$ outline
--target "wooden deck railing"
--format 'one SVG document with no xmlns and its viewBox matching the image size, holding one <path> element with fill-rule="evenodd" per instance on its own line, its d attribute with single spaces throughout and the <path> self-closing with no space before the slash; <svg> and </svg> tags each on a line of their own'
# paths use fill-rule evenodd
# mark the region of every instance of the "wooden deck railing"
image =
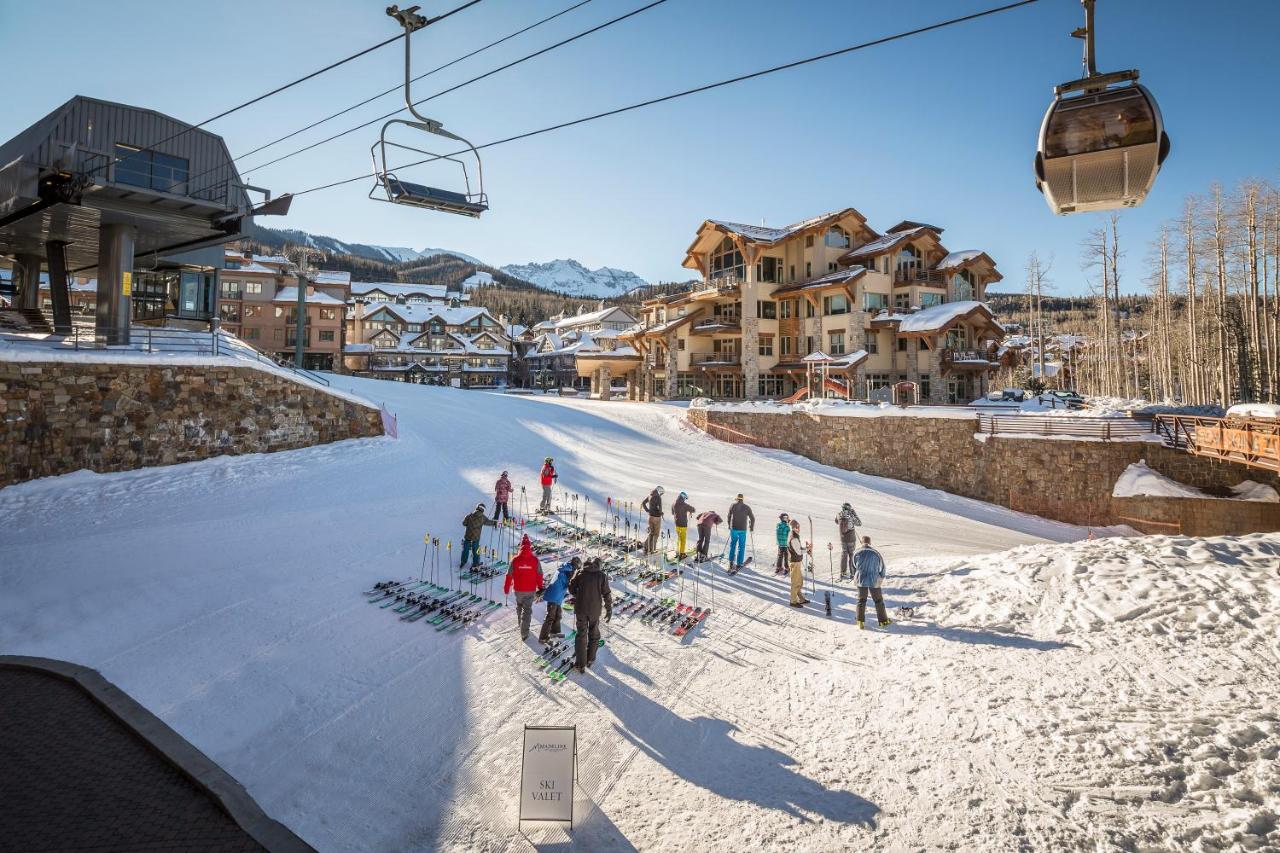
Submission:
<svg viewBox="0 0 1280 853">
<path fill-rule="evenodd" d="M 1108 441 L 1138 439 L 1151 435 L 1154 430 L 1150 419 L 1128 418 L 1112 418 L 1077 416 L 1045 416 L 1021 414 L 1006 414 L 981 412 L 977 414 L 979 432 L 991 435 L 1057 436 Z"/>
<path fill-rule="evenodd" d="M 1249 419 L 1233 419 L 1166 414 L 1155 415 L 1154 423 L 1156 431 L 1164 438 L 1165 444 L 1197 455 L 1217 458 L 1271 471 L 1280 471 L 1280 422 Z"/>
</svg>

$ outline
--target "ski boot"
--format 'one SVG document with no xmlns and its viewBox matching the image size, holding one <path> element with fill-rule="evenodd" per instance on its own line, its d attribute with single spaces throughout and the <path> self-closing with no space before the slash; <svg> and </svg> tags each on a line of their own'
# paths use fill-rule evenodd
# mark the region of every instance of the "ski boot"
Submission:
<svg viewBox="0 0 1280 853">
<path fill-rule="evenodd" d="M 857 625 L 860 630 L 865 630 L 865 625 L 863 621 L 858 619 L 857 624 Z"/>
<path fill-rule="evenodd" d="M 889 626 L 893 623 L 888 619 L 879 620 L 879 627 L 884 628 Z"/>
</svg>

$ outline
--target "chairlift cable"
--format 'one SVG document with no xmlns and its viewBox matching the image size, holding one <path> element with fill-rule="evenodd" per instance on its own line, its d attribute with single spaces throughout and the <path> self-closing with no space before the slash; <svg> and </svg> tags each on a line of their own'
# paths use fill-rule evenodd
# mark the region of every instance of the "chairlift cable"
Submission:
<svg viewBox="0 0 1280 853">
<path fill-rule="evenodd" d="M 498 39 L 412 78 L 412 82 L 416 82 L 514 38 L 592 2 L 592 0 L 580 0 L 576 3 Z M 398 84 L 377 94 L 279 138 L 237 156 L 232 159 L 238 161 L 339 117 L 385 96 L 402 90 L 402 84 Z"/>
<path fill-rule="evenodd" d="M 1036 3 L 1041 0 L 1019 0 L 1015 2 L 832 51 L 655 98 L 474 146 L 474 150 L 482 150 L 651 106 L 825 60 L 1008 11 Z M 371 172 L 293 193 L 295 197 L 376 177 L 377 173 Z M 473 149 L 469 148 L 419 161 L 402 164 L 395 169 L 408 168 L 467 153 Z"/>
<path fill-rule="evenodd" d="M 421 99 L 414 101 L 414 105 L 418 106 L 506 70 L 633 17 L 668 1 L 669 0 L 653 0 L 648 4 L 512 61 Z M 391 118 L 403 112 L 406 108 L 402 107 L 263 163 L 241 172 L 242 176 L 275 164 Z"/>
<path fill-rule="evenodd" d="M 399 40 L 403 34 L 398 34 L 285 84 L 224 111 L 197 124 L 188 126 L 164 139 L 147 146 L 144 150 L 152 150 L 188 133 L 264 100 Z M 428 24 L 442 20 L 479 3 L 482 0 L 469 0 L 469 2 L 428 20 Z M 118 156 L 111 160 L 108 166 L 120 161 L 124 157 Z M 187 178 L 189 183 L 194 178 Z"/>
</svg>

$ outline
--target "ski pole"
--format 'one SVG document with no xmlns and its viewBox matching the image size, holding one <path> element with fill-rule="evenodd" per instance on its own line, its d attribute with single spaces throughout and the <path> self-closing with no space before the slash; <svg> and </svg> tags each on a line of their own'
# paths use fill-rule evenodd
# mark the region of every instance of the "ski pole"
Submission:
<svg viewBox="0 0 1280 853">
<path fill-rule="evenodd" d="M 429 533 L 422 537 L 422 566 L 417 575 L 417 581 L 422 584 L 422 579 L 426 574 L 426 553 L 431 546 L 431 534 Z"/>
<path fill-rule="evenodd" d="M 451 540 L 446 540 L 446 546 L 447 556 L 450 579 L 451 589 L 453 588 L 455 575 L 451 555 Z"/>
<path fill-rule="evenodd" d="M 834 579 L 833 556 L 833 543 L 828 542 L 829 568 L 829 585 L 833 599 L 835 598 L 834 591 Z"/>
</svg>

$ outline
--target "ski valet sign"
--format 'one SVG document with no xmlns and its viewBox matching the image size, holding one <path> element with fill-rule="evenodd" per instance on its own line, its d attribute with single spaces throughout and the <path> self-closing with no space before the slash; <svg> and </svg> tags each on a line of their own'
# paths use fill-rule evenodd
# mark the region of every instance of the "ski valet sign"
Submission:
<svg viewBox="0 0 1280 853">
<path fill-rule="evenodd" d="M 576 761 L 576 727 L 547 727 L 526 725 L 524 731 L 524 744 L 520 788 L 519 821 L 550 821 L 567 823 L 572 827 Z"/>
</svg>

